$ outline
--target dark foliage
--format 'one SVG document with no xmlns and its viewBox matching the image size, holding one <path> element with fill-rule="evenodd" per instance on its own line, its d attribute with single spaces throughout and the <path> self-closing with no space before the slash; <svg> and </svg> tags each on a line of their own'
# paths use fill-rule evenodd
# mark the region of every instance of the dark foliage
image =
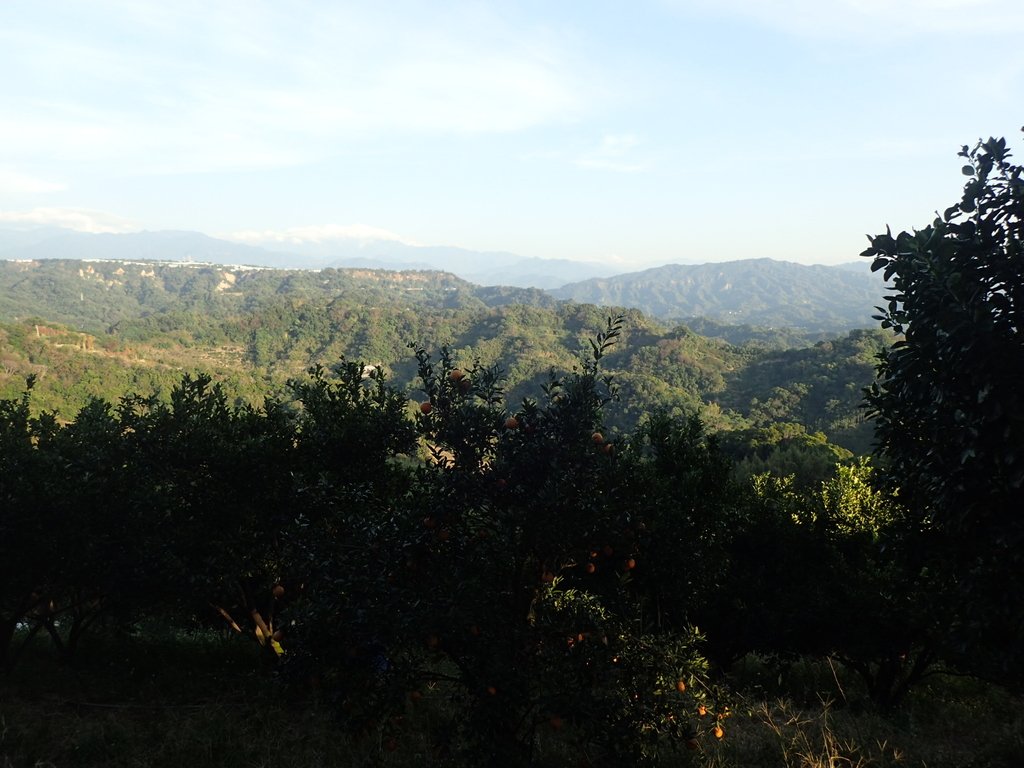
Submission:
<svg viewBox="0 0 1024 768">
<path fill-rule="evenodd" d="M 868 397 L 891 480 L 908 510 L 908 546 L 918 546 L 920 564 L 940 576 L 950 611 L 949 639 L 968 668 L 1024 682 L 1019 648 L 1024 647 L 1024 616 L 1018 596 L 1024 586 L 1024 349 L 1020 320 L 1024 298 L 1024 183 L 1021 166 L 1012 164 L 1004 139 L 991 139 L 961 151 L 967 180 L 961 201 L 923 230 L 893 236 L 890 232 L 870 238 L 871 246 L 863 253 L 893 286 L 886 306 L 879 308 L 882 326 L 904 336 L 880 355 L 879 380 Z"/>
</svg>

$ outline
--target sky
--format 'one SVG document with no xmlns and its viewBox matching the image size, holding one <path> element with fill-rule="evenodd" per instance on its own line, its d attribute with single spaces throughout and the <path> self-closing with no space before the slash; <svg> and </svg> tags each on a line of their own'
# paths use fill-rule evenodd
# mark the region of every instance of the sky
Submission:
<svg viewBox="0 0 1024 768">
<path fill-rule="evenodd" d="M 0 229 L 53 224 L 86 231 L 193 230 L 275 248 L 290 241 L 356 237 L 610 263 L 625 268 L 763 257 L 826 265 L 856 260 L 869 234 L 923 226 L 959 198 L 963 183 L 959 148 L 990 136 L 1002 136 L 1024 158 L 1024 3 L 1019 0 L 701 0 L 422 2 L 115 0 L 0 0 Z"/>
</svg>

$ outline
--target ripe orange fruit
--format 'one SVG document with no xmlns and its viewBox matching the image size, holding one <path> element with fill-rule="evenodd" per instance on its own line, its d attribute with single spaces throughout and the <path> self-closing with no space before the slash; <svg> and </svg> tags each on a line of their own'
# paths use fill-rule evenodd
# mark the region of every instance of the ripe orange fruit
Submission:
<svg viewBox="0 0 1024 768">
<path fill-rule="evenodd" d="M 592 441 L 597 445 L 602 445 L 604 442 L 604 438 L 601 432 L 595 431 L 591 437 Z"/>
<path fill-rule="evenodd" d="M 679 679 L 676 683 L 676 690 L 681 693 L 685 692 L 687 686 L 685 680 Z"/>
<path fill-rule="evenodd" d="M 497 694 L 497 690 L 493 685 L 491 686 L 487 686 L 486 691 L 488 694 L 493 696 Z"/>
<path fill-rule="evenodd" d="M 585 567 L 586 574 L 592 574 L 596 572 L 596 565 L 592 562 L 588 562 Z"/>
<path fill-rule="evenodd" d="M 280 598 L 284 596 L 285 589 L 282 585 L 278 584 L 273 587 L 272 592 L 274 598 Z"/>
<path fill-rule="evenodd" d="M 449 374 L 449 380 L 456 383 L 460 381 L 465 377 L 465 373 L 459 369 L 453 369 Z"/>
<path fill-rule="evenodd" d="M 721 726 L 716 724 L 713 731 L 714 735 L 716 739 L 722 739 L 724 736 L 724 731 Z"/>
<path fill-rule="evenodd" d="M 707 715 L 707 711 L 706 706 L 702 704 L 698 706 L 698 715 L 702 717 Z"/>
<path fill-rule="evenodd" d="M 636 566 L 636 562 L 634 558 L 630 558 L 625 561 L 625 566 L 626 570 L 633 570 Z"/>
<path fill-rule="evenodd" d="M 554 579 L 554 575 L 550 570 L 545 570 L 542 575 L 542 581 L 545 583 L 551 583 Z"/>
<path fill-rule="evenodd" d="M 470 390 L 472 385 L 471 381 L 467 378 L 463 378 L 459 380 L 458 385 L 461 392 L 465 393 Z"/>
<path fill-rule="evenodd" d="M 432 405 L 429 401 L 425 401 L 420 404 L 419 409 L 424 415 L 428 415 L 432 410 Z"/>
<path fill-rule="evenodd" d="M 511 416 L 506 419 L 504 424 L 506 429 L 511 430 L 517 429 L 519 425 L 519 421 L 513 416 Z"/>
<path fill-rule="evenodd" d="M 613 443 L 607 443 L 603 445 L 602 450 L 604 453 L 610 456 L 614 454 L 615 450 L 615 447 Z"/>
</svg>

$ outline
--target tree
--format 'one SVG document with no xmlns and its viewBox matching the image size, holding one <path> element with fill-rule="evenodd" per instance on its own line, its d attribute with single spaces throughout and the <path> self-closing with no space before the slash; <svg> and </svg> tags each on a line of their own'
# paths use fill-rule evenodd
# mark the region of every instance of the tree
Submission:
<svg viewBox="0 0 1024 768">
<path fill-rule="evenodd" d="M 653 765 L 673 751 L 686 758 L 685 743 L 712 728 L 713 719 L 699 720 L 699 707 L 726 716 L 720 693 L 709 685 L 698 633 L 688 625 L 685 594 L 669 594 L 660 603 L 674 610 L 672 626 L 661 625 L 645 603 L 658 587 L 646 574 L 678 573 L 654 561 L 662 554 L 693 568 L 698 542 L 656 548 L 652 535 L 699 528 L 682 518 L 692 510 L 668 494 L 674 486 L 668 476 L 702 451 L 682 445 L 696 429 L 654 429 L 644 452 L 635 452 L 626 439 L 606 439 L 602 412 L 616 392 L 598 365 L 620 335 L 620 323 L 610 320 L 574 373 L 550 377 L 539 401 L 527 399 L 511 410 L 499 369 L 477 363 L 460 367 L 446 347 L 436 359 L 419 347 L 416 354 L 424 396 L 414 422 L 428 460 L 416 466 L 407 488 L 365 494 L 359 509 L 343 506 L 333 535 L 305 535 L 306 590 L 291 615 L 296 618 L 284 668 L 296 680 L 316 676 L 323 694 L 338 703 L 344 726 L 356 734 L 377 732 L 396 739 L 407 707 L 426 693 L 445 700 L 445 715 L 437 718 L 430 735 L 437 757 L 460 757 L 473 764 L 529 765 L 553 764 L 534 751 L 556 731 L 561 745 L 599 764 Z M 694 492 L 727 478 L 728 469 L 703 460 L 683 483 Z M 328 477 L 325 494 L 343 485 Z M 658 489 L 657 499 L 644 499 L 648 487 Z M 390 429 L 397 434 L 405 427 L 395 418 Z"/>
<path fill-rule="evenodd" d="M 1024 583 L 1024 522 L 1020 510 L 1024 509 L 1024 340 L 1020 322 L 1024 292 L 1024 169 L 1011 163 L 1005 139 L 991 139 L 961 150 L 967 180 L 961 201 L 923 230 L 869 237 L 871 245 L 862 255 L 874 258 L 872 270 L 882 270 L 893 291 L 877 320 L 901 337 L 879 356 L 878 379 L 867 395 L 881 453 L 910 517 L 906 522 L 908 555 L 944 575 L 945 598 L 950 601 L 952 647 L 975 670 L 1021 683 L 1024 664 L 1008 650 L 1023 647 L 1024 619 L 1018 596 Z"/>
<path fill-rule="evenodd" d="M 941 600 L 934 599 L 930 572 L 916 568 L 914 562 L 902 555 L 899 529 L 893 526 L 902 511 L 893 494 L 875 487 L 873 480 L 874 469 L 866 458 L 854 465 L 837 466 L 836 476 L 820 486 L 816 527 L 825 536 L 818 549 L 828 560 L 827 602 L 818 608 L 826 616 L 828 603 L 843 605 L 842 618 L 825 631 L 831 654 L 860 676 L 872 701 L 883 711 L 895 708 L 912 687 L 935 671 L 937 626 L 941 626 L 945 614 Z M 856 616 L 858 621 L 848 622 L 849 616 Z"/>
<path fill-rule="evenodd" d="M 50 510 L 39 502 L 45 495 L 41 488 L 49 469 L 33 443 L 39 431 L 39 420 L 31 418 L 29 410 L 29 391 L 35 382 L 33 377 L 28 380 L 26 391 L 20 400 L 0 400 L 0 670 L 4 671 L 13 665 L 18 652 L 14 645 L 15 631 L 28 615 L 44 606 L 43 597 L 36 590 L 38 584 L 45 581 L 50 569 L 47 532 L 52 523 L 47 514 Z"/>
</svg>

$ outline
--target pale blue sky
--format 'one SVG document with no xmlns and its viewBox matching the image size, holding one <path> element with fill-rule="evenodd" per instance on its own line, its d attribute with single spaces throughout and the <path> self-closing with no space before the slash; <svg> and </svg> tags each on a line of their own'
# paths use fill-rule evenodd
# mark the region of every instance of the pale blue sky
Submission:
<svg viewBox="0 0 1024 768">
<path fill-rule="evenodd" d="M 49 223 L 91 230 L 189 229 L 271 245 L 279 238 L 383 232 L 412 243 L 512 251 L 527 256 L 613 261 L 627 267 L 765 256 L 809 263 L 834 263 L 856 259 L 868 232 L 921 226 L 960 195 L 958 146 L 991 135 L 1004 135 L 1024 160 L 1024 2 L 1017 0 L 665 0 L 622 2 L 194 2 L 0 0 L 0 228 Z"/>
</svg>

